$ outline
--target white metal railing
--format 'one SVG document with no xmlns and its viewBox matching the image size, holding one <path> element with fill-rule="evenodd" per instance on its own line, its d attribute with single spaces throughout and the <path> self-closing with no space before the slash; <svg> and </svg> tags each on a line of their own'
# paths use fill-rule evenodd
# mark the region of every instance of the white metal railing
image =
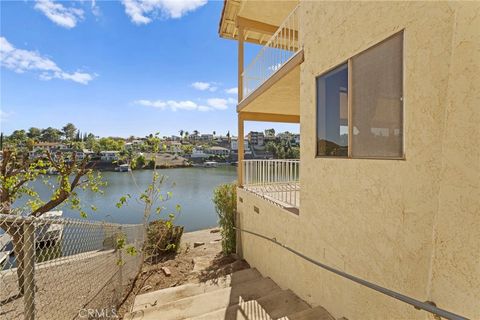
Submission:
<svg viewBox="0 0 480 320">
<path fill-rule="evenodd" d="M 245 69 L 242 75 L 243 83 L 243 97 L 245 98 L 262 84 L 278 70 L 293 56 L 301 49 L 301 42 L 299 38 L 299 26 L 300 22 L 299 15 L 299 6 L 297 6 L 288 16 L 275 32 L 253 60 Z"/>
<path fill-rule="evenodd" d="M 243 160 L 243 188 L 285 207 L 292 207 L 299 208 L 300 201 L 299 172 L 299 159 L 274 159 L 270 160 Z"/>
</svg>

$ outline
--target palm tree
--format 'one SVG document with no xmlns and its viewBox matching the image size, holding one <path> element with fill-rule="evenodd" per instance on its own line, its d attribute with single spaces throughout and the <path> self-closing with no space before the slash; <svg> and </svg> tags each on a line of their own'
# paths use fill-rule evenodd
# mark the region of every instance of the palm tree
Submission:
<svg viewBox="0 0 480 320">
<path fill-rule="evenodd" d="M 184 130 L 182 129 L 180 130 L 179 131 L 180 137 L 180 141 L 183 142 Z"/>
</svg>

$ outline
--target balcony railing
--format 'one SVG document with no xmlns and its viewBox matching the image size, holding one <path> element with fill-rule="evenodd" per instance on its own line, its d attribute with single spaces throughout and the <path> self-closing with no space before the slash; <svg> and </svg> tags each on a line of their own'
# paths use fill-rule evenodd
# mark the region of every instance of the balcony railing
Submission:
<svg viewBox="0 0 480 320">
<path fill-rule="evenodd" d="M 298 5 L 289 15 L 280 26 L 250 64 L 245 69 L 242 75 L 243 81 L 243 97 L 245 98 L 260 86 L 287 62 L 301 48 L 299 36 L 299 26 L 300 22 Z"/>
<path fill-rule="evenodd" d="M 300 202 L 299 171 L 299 160 L 280 160 L 243 160 L 243 173 L 244 189 L 252 192 L 264 198 L 284 207 L 291 208 L 299 208 Z"/>
</svg>

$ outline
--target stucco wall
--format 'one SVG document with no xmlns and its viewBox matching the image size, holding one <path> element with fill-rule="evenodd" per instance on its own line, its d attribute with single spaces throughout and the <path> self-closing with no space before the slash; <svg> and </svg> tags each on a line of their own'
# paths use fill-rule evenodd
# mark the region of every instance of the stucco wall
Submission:
<svg viewBox="0 0 480 320">
<path fill-rule="evenodd" d="M 475 3 L 352 2 L 302 2 L 305 63 L 301 65 L 301 201 L 300 216 L 295 216 L 239 189 L 245 199 L 239 206 L 242 226 L 278 239 L 310 256 L 352 274 L 418 299 L 434 301 L 441 307 L 475 319 L 480 317 L 480 234 L 480 188 L 479 125 L 480 121 L 479 84 L 479 5 Z M 404 119 L 406 160 L 372 160 L 315 158 L 316 136 L 315 77 L 403 28 L 405 39 Z M 243 241 L 246 260 L 280 284 L 293 290 L 308 302 L 326 307 L 335 317 L 344 316 L 351 319 L 426 319 L 427 314 L 319 269 L 294 257 L 289 253 L 244 235 Z M 253 204 L 259 208 L 260 213 L 253 212 Z"/>
<path fill-rule="evenodd" d="M 432 262 L 431 279 L 429 285 L 429 296 L 440 305 L 452 305 L 461 313 L 471 315 L 472 319 L 480 319 L 480 146 L 480 8 L 472 3 L 468 5 L 457 3 L 451 5 L 455 12 L 455 28 L 452 38 L 452 55 L 450 61 L 449 82 L 445 104 L 442 150 L 442 164 L 438 211 L 434 223 Z"/>
</svg>

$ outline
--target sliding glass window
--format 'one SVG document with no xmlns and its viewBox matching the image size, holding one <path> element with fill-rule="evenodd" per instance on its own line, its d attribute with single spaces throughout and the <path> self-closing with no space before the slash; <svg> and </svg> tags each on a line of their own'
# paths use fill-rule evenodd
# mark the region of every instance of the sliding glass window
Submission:
<svg viewBox="0 0 480 320">
<path fill-rule="evenodd" d="M 341 65 L 316 79 L 317 91 L 317 156 L 323 156 L 350 157 L 355 158 L 386 158 L 399 159 L 404 157 L 403 142 L 403 32 L 400 32 L 376 45 L 349 59 L 347 63 Z"/>
</svg>

